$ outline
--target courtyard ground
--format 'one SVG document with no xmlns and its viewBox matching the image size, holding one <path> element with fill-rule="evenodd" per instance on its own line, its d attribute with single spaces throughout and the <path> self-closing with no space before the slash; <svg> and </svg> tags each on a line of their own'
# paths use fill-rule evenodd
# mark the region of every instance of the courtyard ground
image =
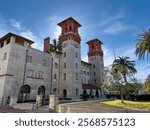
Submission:
<svg viewBox="0 0 150 130">
<path fill-rule="evenodd" d="M 68 113 L 150 113 L 150 102 L 141 102 L 127 101 L 123 104 L 122 105 L 120 100 L 98 100 L 96 101 L 90 101 L 74 103 L 62 104 L 59 105 L 59 112 Z"/>
<path fill-rule="evenodd" d="M 122 107 L 125 108 L 129 108 L 142 110 L 146 110 L 150 111 L 150 102 L 144 102 L 130 101 L 124 101 L 124 103 L 120 103 L 122 102 L 119 100 L 112 100 L 114 101 L 110 101 L 100 102 L 103 104 L 114 106 Z"/>
</svg>

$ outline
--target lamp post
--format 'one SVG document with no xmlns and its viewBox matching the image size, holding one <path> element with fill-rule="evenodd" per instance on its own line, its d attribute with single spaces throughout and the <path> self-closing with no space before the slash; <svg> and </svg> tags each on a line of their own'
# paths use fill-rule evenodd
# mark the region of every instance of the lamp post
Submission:
<svg viewBox="0 0 150 130">
<path fill-rule="evenodd" d="M 24 71 L 23 76 L 23 80 L 22 87 L 24 85 L 25 81 L 26 70 L 27 60 L 28 50 L 26 50 L 25 60 Z"/>
</svg>

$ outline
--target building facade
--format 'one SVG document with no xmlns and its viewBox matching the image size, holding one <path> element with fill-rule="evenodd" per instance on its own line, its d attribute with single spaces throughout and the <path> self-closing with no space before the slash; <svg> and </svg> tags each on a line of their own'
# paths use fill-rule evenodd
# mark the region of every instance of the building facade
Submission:
<svg viewBox="0 0 150 130">
<path fill-rule="evenodd" d="M 54 92 L 60 97 L 65 99 L 68 98 L 75 99 L 79 99 L 85 90 L 91 91 L 93 88 L 93 92 L 100 93 L 103 82 L 103 71 L 104 67 L 103 60 L 103 52 L 101 48 L 102 41 L 97 39 L 91 40 L 87 43 L 89 47 L 88 56 L 88 62 L 81 61 L 81 38 L 78 32 L 79 27 L 81 27 L 81 25 L 71 17 L 57 24 L 61 29 L 61 33 L 58 39 L 61 41 L 62 51 L 61 53 L 48 53 L 50 48 L 50 38 L 48 37 L 44 39 L 44 46 L 43 51 L 40 51 L 31 47 L 34 42 L 28 39 L 12 33 L 8 33 L 0 39 L 0 99 L 3 99 L 11 97 L 17 97 L 17 101 L 20 102 L 28 100 L 35 100 L 37 95 L 48 95 Z"/>
</svg>

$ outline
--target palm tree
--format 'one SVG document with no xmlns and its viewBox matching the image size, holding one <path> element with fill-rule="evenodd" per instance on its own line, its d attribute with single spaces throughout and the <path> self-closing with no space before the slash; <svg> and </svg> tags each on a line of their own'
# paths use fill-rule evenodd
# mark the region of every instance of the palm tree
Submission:
<svg viewBox="0 0 150 130">
<path fill-rule="evenodd" d="M 118 59 L 115 59 L 112 65 L 112 71 L 114 76 L 117 77 L 117 74 L 119 78 L 117 79 L 119 79 L 118 82 L 120 79 L 119 80 L 120 76 L 122 80 L 123 78 L 124 84 L 125 86 L 127 83 L 127 76 L 130 76 L 136 73 L 137 71 L 135 68 L 135 61 L 130 61 L 129 59 L 131 58 L 124 56 L 126 57 L 121 56 L 123 57 L 119 57 Z M 121 101 L 123 104 L 123 97 L 122 90 L 120 87 Z"/>
<path fill-rule="evenodd" d="M 147 55 L 147 59 L 148 61 L 148 56 L 150 53 L 150 30 L 149 28 L 147 32 L 146 30 L 143 34 L 138 35 L 138 43 L 136 45 L 136 49 L 135 53 L 137 57 L 141 60 L 142 58 L 144 61 L 145 53 Z"/>
<path fill-rule="evenodd" d="M 53 39 L 53 44 L 50 44 L 50 48 L 49 52 L 61 53 L 62 49 L 62 45 L 61 47 L 62 44 L 60 40 L 57 41 L 56 39 Z"/>
<path fill-rule="evenodd" d="M 58 59 L 59 68 L 60 66 L 60 57 L 62 53 L 62 43 L 59 38 L 58 42 L 56 39 L 53 39 L 53 43 L 51 45 L 50 43 L 50 48 L 48 52 L 52 55 L 52 57 L 59 58 Z M 53 71 L 51 71 L 51 77 L 52 85 L 50 89 L 50 92 L 54 94 L 58 94 L 59 93 L 56 93 L 60 91 L 58 90 L 60 85 L 60 80 L 58 83 L 58 88 L 55 88 L 54 86 L 53 75 Z M 60 79 L 60 68 L 58 70 L 58 75 Z M 52 63 L 51 67 L 53 68 L 53 63 L 54 65 L 53 58 L 52 59 Z"/>
</svg>

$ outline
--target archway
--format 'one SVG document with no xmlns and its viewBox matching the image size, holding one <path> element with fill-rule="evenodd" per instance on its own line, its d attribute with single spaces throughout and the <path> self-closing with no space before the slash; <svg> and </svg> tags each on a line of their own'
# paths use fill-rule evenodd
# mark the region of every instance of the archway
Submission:
<svg viewBox="0 0 150 130">
<path fill-rule="evenodd" d="M 98 90 L 96 90 L 95 95 L 96 98 L 99 98 L 99 94 Z"/>
<path fill-rule="evenodd" d="M 67 97 L 67 90 L 65 89 L 63 89 L 63 98 L 66 99 Z"/>
<path fill-rule="evenodd" d="M 29 101 L 30 97 L 30 86 L 28 85 L 23 85 L 20 89 L 19 91 L 18 102 L 25 102 Z"/>
<path fill-rule="evenodd" d="M 39 94 L 42 98 L 41 101 L 42 105 L 44 105 L 45 97 L 45 87 L 44 86 L 40 86 L 38 89 L 38 96 Z"/>
<path fill-rule="evenodd" d="M 45 93 L 45 87 L 44 86 L 40 86 L 38 89 L 38 95 L 43 95 L 44 97 Z"/>
<path fill-rule="evenodd" d="M 83 91 L 83 95 L 87 95 L 87 92 L 85 88 Z"/>
</svg>

